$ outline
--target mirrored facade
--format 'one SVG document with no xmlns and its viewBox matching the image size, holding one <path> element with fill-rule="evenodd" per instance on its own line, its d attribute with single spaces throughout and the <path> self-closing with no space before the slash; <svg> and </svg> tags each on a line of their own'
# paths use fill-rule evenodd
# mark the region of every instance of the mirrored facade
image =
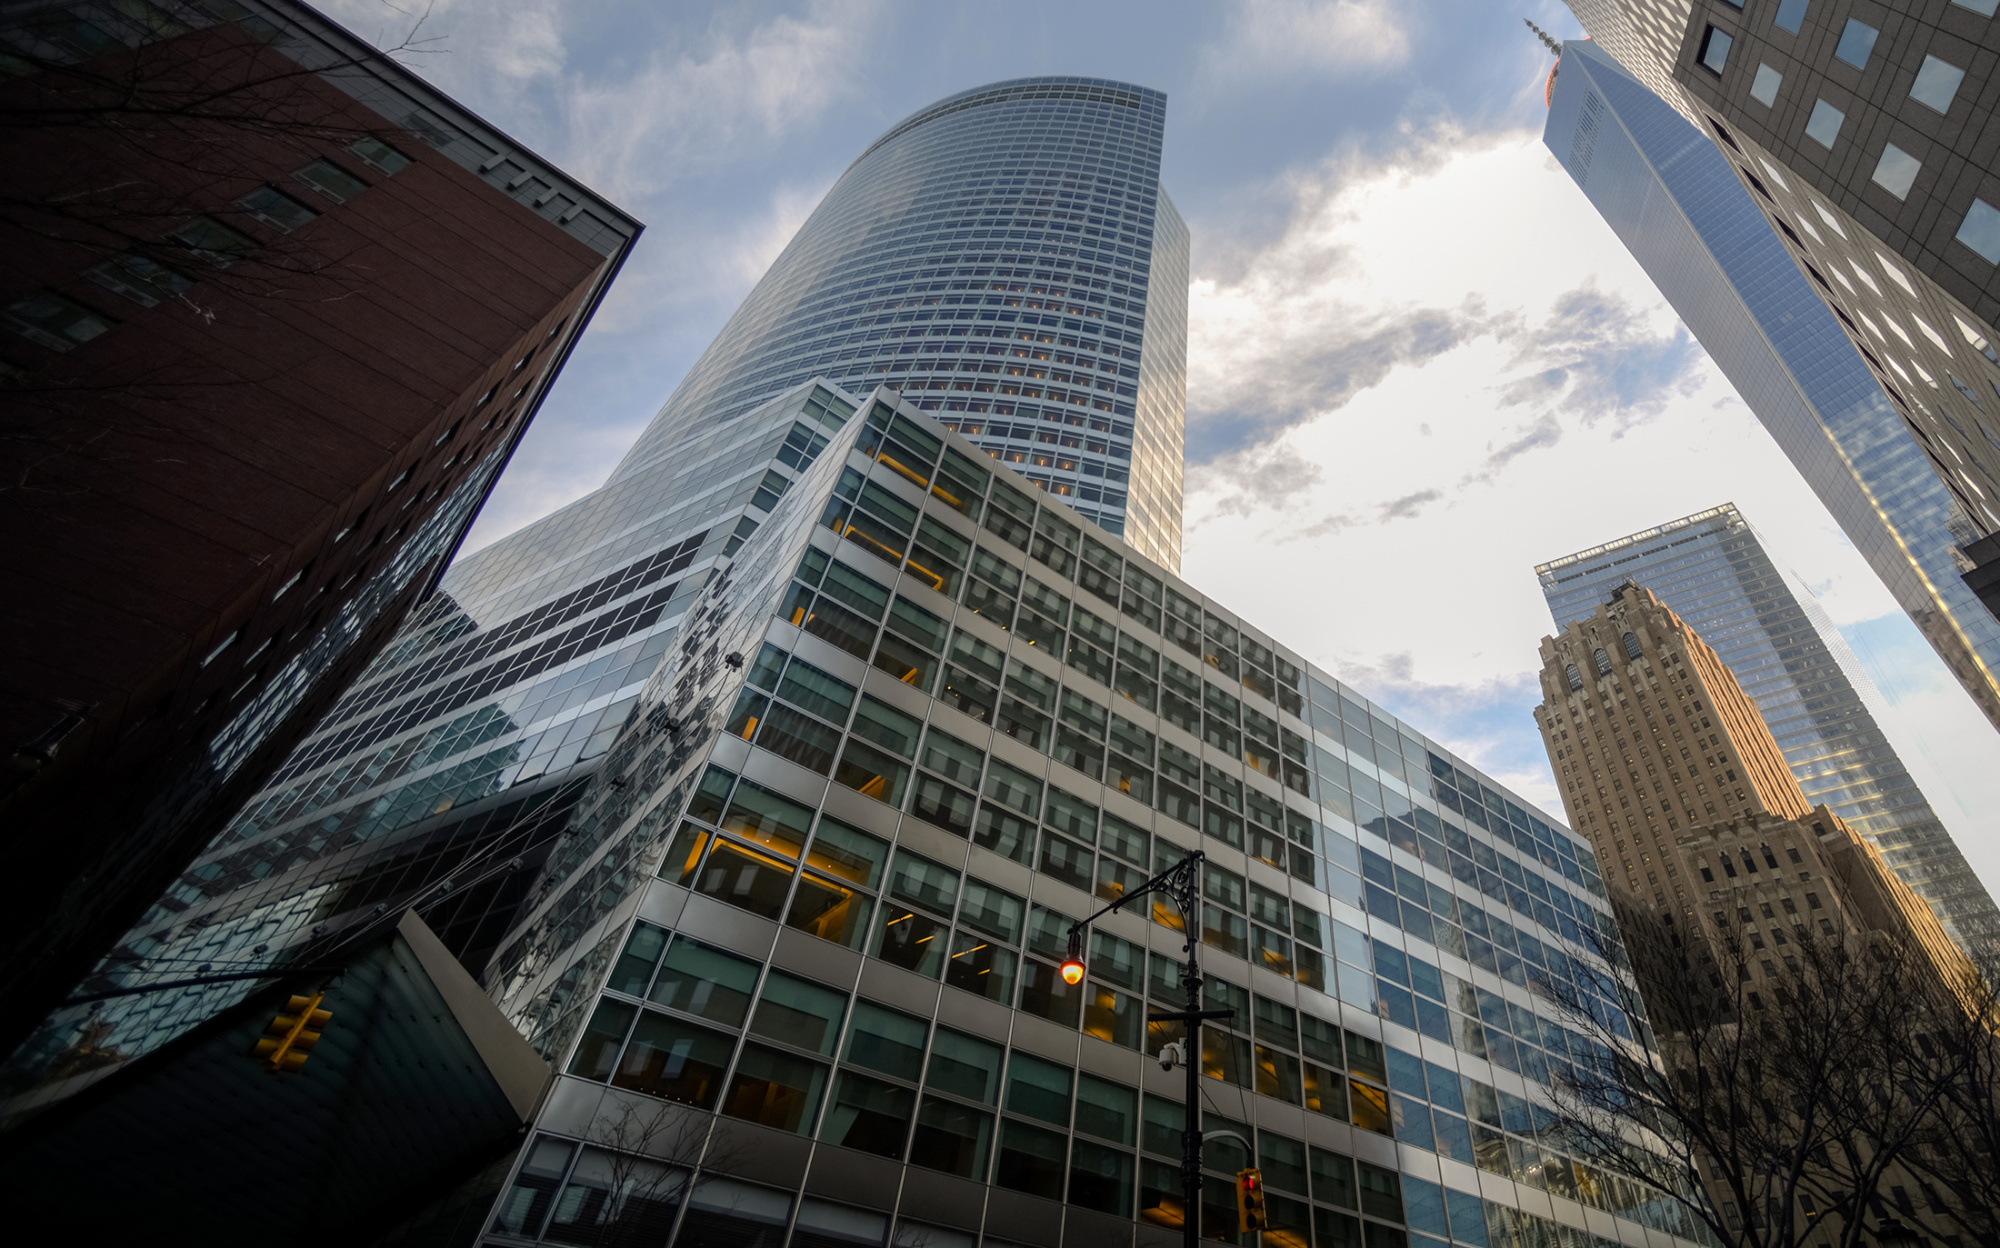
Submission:
<svg viewBox="0 0 2000 1248">
<path fill-rule="evenodd" d="M 1828 805 L 1845 823 L 1874 844 L 1900 879 L 1936 908 L 1948 932 L 1968 955 L 1989 966 L 2000 956 L 2000 911 L 1884 735 L 1869 704 L 1881 704 L 1864 672 L 1810 592 L 1775 566 L 1754 529 L 1735 507 L 1727 504 L 1539 565 L 1535 570 L 1558 629 L 1588 617 L 1628 580 L 1647 588 L 1713 646 L 1757 707 L 1810 805 Z"/>
<path fill-rule="evenodd" d="M 1587 989 L 1622 1021 L 1629 996 L 1583 948 L 1585 932 L 1616 932 L 1587 845 L 1424 737 L 883 390 L 789 489 L 768 521 L 702 588 L 491 965 L 488 990 L 561 1073 L 535 1135 L 494 1195 L 486 1243 L 571 1242 L 596 1234 L 768 1235 L 777 1243 L 1089 1244 L 1178 1242 L 1183 1081 L 1153 1059 L 1176 1027 L 1144 1021 L 1148 1004 L 1174 1005 L 1186 936 L 1172 907 L 1149 903 L 1099 919 L 1086 939 L 1087 978 L 1071 987 L 1057 973 L 1069 925 L 1199 847 L 1207 856 L 1200 927 L 1207 999 L 1235 1016 L 1204 1032 L 1202 1127 L 1241 1135 L 1209 1145 L 1203 1236 L 1237 1243 L 1231 1174 L 1262 1165 L 1277 1242 L 1305 1245 L 1635 1243 L 1693 1233 L 1677 1206 L 1563 1151 L 1539 1089 L 1588 1049 L 1546 1002 L 1552 976 Z M 640 1201 L 604 1197 L 623 1140 L 686 1137 L 694 1121 L 702 1149 L 651 1148 Z"/>
<path fill-rule="evenodd" d="M 947 97 L 894 125 L 845 171 L 614 472 L 614 483 L 674 452 L 693 424 L 729 420 L 818 374 L 861 394 L 883 383 L 1161 563 L 1179 566 L 1189 233 L 1158 180 L 1167 99 L 1158 91 L 1099 79 L 1048 77 L 1000 82 Z"/>
<path fill-rule="evenodd" d="M 1944 470 L 1938 452 L 1932 438 L 1899 412 L 1891 397 L 1713 144 L 1590 41 L 1571 40 L 1554 84 L 1544 141 L 1653 280 L 1983 712 L 2000 725 L 2000 624 L 1962 579 L 1962 546 L 1981 531 L 1953 490 L 1977 491 L 1970 477 Z"/>
</svg>

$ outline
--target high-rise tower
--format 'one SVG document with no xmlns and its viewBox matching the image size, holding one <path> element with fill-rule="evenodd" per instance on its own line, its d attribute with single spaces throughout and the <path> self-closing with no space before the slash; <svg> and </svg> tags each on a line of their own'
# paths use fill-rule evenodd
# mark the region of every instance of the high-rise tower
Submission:
<svg viewBox="0 0 2000 1248">
<path fill-rule="evenodd" d="M 1788 769 L 1769 726 L 1717 652 L 1649 590 L 1631 581 L 1540 644 L 1542 701 L 1534 713 L 1572 821 L 1595 846 L 1670 1078 L 1692 1069 L 1721 1070 L 1752 1047 L 1749 1029 L 1717 1031 L 1716 1021 L 1753 1018 L 1768 1005 L 1796 1027 L 1808 1019 L 1793 990 L 1852 985 L 1855 966 L 1886 966 L 1898 1010 L 1941 1007 L 1954 1014 L 1973 970 L 1929 905 L 1896 876 L 1878 852 L 1826 805 L 1811 803 Z M 1764 1166 L 1743 1167 L 1716 1142 L 1744 1138 L 1741 1126 L 1696 1135 L 1685 1174 L 1707 1186 L 1711 1209 L 1740 1226 L 1744 1207 L 1771 1209 Z M 1757 1100 L 1775 1128 L 1806 1139 L 1812 1112 L 1782 1094 Z M 1878 1192 L 1900 1195 L 1913 1180 L 1891 1160 L 1891 1169 L 1850 1204 L 1861 1209 Z M 1782 1024 L 1753 1045 L 1782 1048 Z M 1852 1214 L 1827 1210 L 1826 1225 Z M 1912 1033 L 1938 1024 L 1912 1020 Z M 1871 948 L 1882 962 L 1859 960 Z M 1934 1191 L 1928 1208 L 1943 1211 Z"/>
<path fill-rule="evenodd" d="M 1889 345 L 1854 326 L 1896 324 L 1844 298 L 1829 302 L 1813 289 L 1833 281 L 1900 293 L 1898 267 L 1829 276 L 1794 239 L 1811 224 L 1805 216 L 1782 238 L 1716 147 L 1595 44 L 1572 39 L 1554 81 L 1545 142 L 1656 284 L 1988 719 L 2000 726 L 2000 624 L 1963 579 L 1966 545 L 2000 518 L 2000 423 L 1983 411 L 2000 393 L 1964 410 L 1912 406 L 1913 390 L 1884 369 Z M 1927 343 L 1930 318 L 1908 322 Z M 1962 363 L 1952 376 L 1986 377 Z M 1894 330 L 1897 352 L 1912 329 Z M 1932 421 L 1921 414 L 1932 409 L 1951 417 Z"/>
<path fill-rule="evenodd" d="M 1806 589 L 1777 569 L 1754 529 L 1734 506 L 1727 504 L 1538 565 L 1536 572 L 1558 628 L 1588 616 L 1628 580 L 1643 585 L 1710 643 L 1755 703 L 1810 804 L 1828 806 L 1877 849 L 1902 881 L 1935 906 L 1947 929 L 1974 960 L 2000 964 L 2000 910 L 1897 755 L 1872 711 L 1873 689 L 1836 629 Z"/>
<path fill-rule="evenodd" d="M 860 393 L 883 383 L 1170 569 L 1179 564 L 1185 404 L 1188 232 L 1158 180 L 1167 100 L 1157 91 L 1096 78 L 1038 77 L 997 83 L 949 96 L 893 125 L 847 169 L 688 374 L 612 475 L 614 485 L 672 452 L 691 424 L 727 421 L 817 375 Z"/>
<path fill-rule="evenodd" d="M 1744 7 L 1735 0 L 1571 0 L 1571 7 L 1605 51 L 1710 137 L 1732 177 L 1748 192 L 1864 354 L 1898 411 L 1919 433 L 1939 475 L 1966 511 L 1957 540 L 1967 569 L 2000 556 L 2000 544 L 1975 544 L 1995 534 L 2000 423 L 1990 416 L 2000 395 L 2000 355 L 1993 346 L 2000 317 L 2000 171 L 1987 120 L 1996 39 L 1995 0 L 1948 0 L 1917 6 L 1790 0 Z"/>
<path fill-rule="evenodd" d="M 0 822 L 20 889 L 0 920 L 0 1051 L 9 1047 L 91 967 L 271 774 L 435 584 L 638 236 L 638 223 L 363 40 L 296 0 L 162 5 L 33 1 L 0 7 L 11 192 L 0 207 L 0 490 L 0 741 Z"/>
<path fill-rule="evenodd" d="M 700 373 L 606 486 L 456 565 L 431 603 L 140 927 L 89 991 L 106 993 L 268 960 L 320 976 L 409 908 L 467 963 L 548 1065 L 501 1158 L 432 1210 L 470 1243 L 715 1242 L 1154 1245 L 1179 1241 L 1181 1223 L 1234 1239 L 1230 1176 L 1251 1163 L 1265 1171 L 1274 1239 L 1327 1244 L 1659 1239 L 1692 1229 L 1663 1191 L 1618 1182 L 1550 1136 L 1539 1102 L 1559 1072 L 1591 1055 L 1537 991 L 1557 978 L 1592 996 L 1634 1042 L 1647 1034 L 1584 933 L 1608 930 L 1605 886 L 1576 837 L 1102 527 L 1103 507 L 969 441 L 950 402 L 997 404 L 1011 373 L 951 373 L 972 388 L 851 391 L 811 376 L 769 395 L 790 359 L 739 334 L 748 309 L 725 335 L 757 360 Z M 232 1024 L 266 1026 L 214 983 L 77 1003 L 8 1072 L 52 1100 L 64 1081 L 103 1080 L 38 1120 L 87 1135 L 89 1110 Z M 941 171 L 953 154 L 922 145 L 948 133 L 985 152 L 984 109 L 1028 146 L 1127 94 L 1137 132 L 1148 94 L 1059 79 L 972 93 L 920 116 L 867 157 Z M 964 303 L 899 311 L 958 356 L 1025 370 L 1102 348 L 1126 285 L 1094 337 L 1071 312 Z M 1147 1024 L 1148 1002 L 1173 1002 L 1190 937 L 1202 942 L 1206 997 L 1234 1014 L 1203 1031 L 1199 1104 L 1156 1060 L 1171 1030 Z M 1068 927 L 1198 849 L 1206 856 L 1198 912 L 1134 905 L 1095 921 L 1080 982 L 1059 974 Z M 1058 271 L 1071 235 L 1119 257 L 1075 197 L 1063 231 L 1029 204 L 988 251 Z M 1177 324 L 1147 315 L 1134 412 L 1143 446 L 1149 369 L 1178 380 Z M 1191 1209 L 1175 1165 L 1186 1129 L 1222 1131 Z M 338 1020 L 387 1014 L 350 972 L 316 1063 L 340 1058 Z M 235 1106 L 286 1086 L 238 1055 Z M 348 1106 L 339 1059 L 312 1068 L 315 1102 Z M 249 1167 L 263 1139 L 188 1129 Z"/>
</svg>

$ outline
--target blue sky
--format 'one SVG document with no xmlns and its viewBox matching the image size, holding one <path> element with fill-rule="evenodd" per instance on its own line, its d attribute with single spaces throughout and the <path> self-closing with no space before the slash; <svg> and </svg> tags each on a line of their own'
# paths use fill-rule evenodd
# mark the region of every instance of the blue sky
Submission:
<svg viewBox="0 0 2000 1248">
<path fill-rule="evenodd" d="M 595 487 L 844 167 L 883 129 L 937 97 L 1002 78 L 1049 72 L 1123 78 L 1170 95 L 1163 180 L 1192 229 L 1186 577 L 1553 811 L 1561 811 L 1531 720 L 1537 640 L 1551 630 L 1532 564 L 1731 500 L 1763 531 L 1775 558 L 1813 586 L 1894 708 L 1888 729 L 1945 820 L 1991 883 L 2000 876 L 2000 743 L 1730 388 L 1539 141 L 1549 54 L 1521 23 L 1527 15 L 1561 39 L 1581 27 L 1553 0 L 1498 6 L 1466 0 L 1224 0 L 1208 3 L 638 3 L 627 0 L 439 0 L 423 23 L 418 68 L 459 99 L 644 220 L 649 229 L 473 532 L 476 548 Z M 328 10 L 364 35 L 395 43 L 411 19 L 382 0 L 334 0 Z"/>
</svg>

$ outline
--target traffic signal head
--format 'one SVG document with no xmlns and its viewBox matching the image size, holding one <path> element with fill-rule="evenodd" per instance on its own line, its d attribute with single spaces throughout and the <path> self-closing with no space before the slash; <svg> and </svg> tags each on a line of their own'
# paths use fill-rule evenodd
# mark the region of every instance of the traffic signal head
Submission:
<svg viewBox="0 0 2000 1248">
<path fill-rule="evenodd" d="M 275 1016 L 267 1026 L 265 1035 L 256 1042 L 250 1056 L 262 1060 L 272 1073 L 296 1071 L 301 1068 L 332 1017 L 331 1013 L 318 1007 L 324 995 L 322 991 L 309 996 L 294 995 L 289 998 L 284 1011 Z"/>
<path fill-rule="evenodd" d="M 1265 1206 L 1265 1198 L 1260 1169 L 1252 1168 L 1236 1172 L 1236 1191 L 1239 1216 L 1239 1228 L 1241 1232 L 1268 1230 L 1268 1219 Z"/>
</svg>

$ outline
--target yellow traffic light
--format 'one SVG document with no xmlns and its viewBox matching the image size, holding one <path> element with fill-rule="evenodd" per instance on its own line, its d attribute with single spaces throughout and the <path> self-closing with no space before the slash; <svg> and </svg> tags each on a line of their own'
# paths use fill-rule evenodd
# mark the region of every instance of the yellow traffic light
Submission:
<svg viewBox="0 0 2000 1248">
<path fill-rule="evenodd" d="M 283 1013 L 278 1014 L 267 1026 L 266 1035 L 257 1041 L 250 1056 L 263 1061 L 271 1073 L 297 1071 L 304 1065 L 311 1049 L 315 1046 L 333 1014 L 318 1007 L 324 996 L 323 990 L 309 997 L 296 995 L 290 997 Z"/>
<path fill-rule="evenodd" d="M 1260 1169 L 1252 1168 L 1236 1172 L 1236 1193 L 1239 1216 L 1239 1232 L 1261 1231 L 1269 1229 Z"/>
</svg>

